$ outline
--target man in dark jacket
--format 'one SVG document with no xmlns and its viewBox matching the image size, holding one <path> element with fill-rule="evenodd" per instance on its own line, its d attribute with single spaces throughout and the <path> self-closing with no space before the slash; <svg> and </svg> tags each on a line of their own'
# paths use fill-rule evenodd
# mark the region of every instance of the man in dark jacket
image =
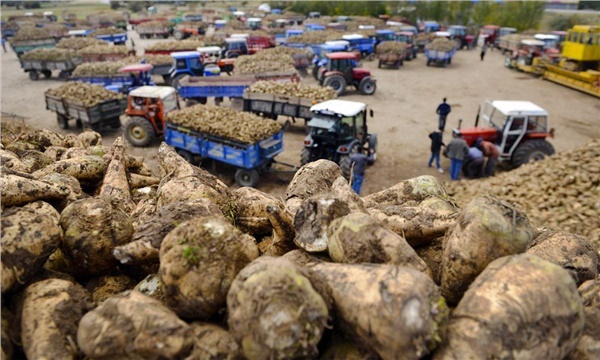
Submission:
<svg viewBox="0 0 600 360">
<path fill-rule="evenodd" d="M 438 106 L 436 112 L 439 116 L 439 120 L 438 127 L 441 132 L 443 132 L 445 127 L 447 115 L 451 112 L 451 108 L 449 104 L 446 103 L 447 99 L 443 97 L 443 102 Z"/>
<path fill-rule="evenodd" d="M 466 142 L 462 137 L 461 133 L 455 133 L 453 138 L 446 148 L 447 154 L 451 161 L 450 168 L 450 174 L 451 180 L 459 180 L 459 176 L 462 166 L 464 160 L 468 154 L 469 148 Z"/>
<path fill-rule="evenodd" d="M 364 176 L 367 165 L 373 162 L 372 158 L 363 154 L 359 152 L 351 153 L 350 158 L 351 163 L 353 167 L 352 178 L 352 182 L 351 187 L 356 193 L 360 195 L 361 188 L 364 180 Z M 371 154 L 374 152 L 371 150 Z"/>
<path fill-rule="evenodd" d="M 432 167 L 432 164 L 435 159 L 436 162 L 436 167 L 439 173 L 445 173 L 441 167 L 440 162 L 440 155 L 441 147 L 446 145 L 443 143 L 442 132 L 440 131 L 434 131 L 428 135 L 432 142 L 431 145 L 431 156 L 428 163 L 428 167 Z"/>
</svg>

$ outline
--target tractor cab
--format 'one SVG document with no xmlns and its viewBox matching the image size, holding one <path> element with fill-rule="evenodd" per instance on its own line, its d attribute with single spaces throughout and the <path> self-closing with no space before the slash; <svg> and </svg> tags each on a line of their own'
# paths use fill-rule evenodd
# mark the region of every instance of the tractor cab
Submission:
<svg viewBox="0 0 600 360">
<path fill-rule="evenodd" d="M 482 111 L 477 117 L 474 128 L 462 128 L 454 129 L 454 133 L 460 133 L 465 141 L 471 146 L 480 138 L 493 143 L 499 148 L 500 160 L 510 162 L 515 168 L 527 162 L 539 160 L 555 153 L 554 148 L 546 139 L 553 136 L 554 130 L 548 127 L 548 112 L 542 108 L 529 101 L 487 101 Z M 483 120 L 483 127 L 478 127 L 480 116 Z"/>
<path fill-rule="evenodd" d="M 248 18 L 246 21 L 247 25 L 253 30 L 256 30 L 260 28 L 262 24 L 262 19 L 258 18 Z"/>
<path fill-rule="evenodd" d="M 544 53 L 549 56 L 556 58 L 560 56 L 559 46 L 560 44 L 560 36 L 553 34 L 535 34 L 534 39 L 544 42 Z"/>
<path fill-rule="evenodd" d="M 118 70 L 119 73 L 124 74 L 129 74 L 131 81 L 131 85 L 125 85 L 121 90 L 126 93 L 143 86 L 153 86 L 155 85 L 152 80 L 150 71 L 154 68 L 151 64 L 135 64 L 131 65 L 125 66 Z"/>
<path fill-rule="evenodd" d="M 142 86 L 130 92 L 128 98 L 128 106 L 125 114 L 129 117 L 125 130 L 125 137 L 132 145 L 142 147 L 150 145 L 155 138 L 164 134 L 165 121 L 168 113 L 179 108 L 176 91 L 174 88 L 163 86 Z"/>
<path fill-rule="evenodd" d="M 384 41 L 393 41 L 395 37 L 395 32 L 392 30 L 377 30 L 376 33 L 375 37 L 376 41 L 376 45 Z"/>
<path fill-rule="evenodd" d="M 457 44 L 457 49 L 461 49 L 465 47 L 472 48 L 475 40 L 473 35 L 468 35 L 466 27 L 461 25 L 453 25 L 448 28 L 448 32 L 450 33 L 450 39 L 454 40 Z"/>
<path fill-rule="evenodd" d="M 305 138 L 304 145 L 301 155 L 301 165 L 320 159 L 327 159 L 335 162 L 340 166 L 345 177 L 350 178 L 351 168 L 350 153 L 363 152 L 369 157 L 371 163 L 375 162 L 377 155 L 377 135 L 368 133 L 367 122 L 367 116 L 373 117 L 372 109 L 368 113 L 366 104 L 358 102 L 339 100 L 330 100 L 314 105 L 310 109 L 314 116 L 307 124 L 310 129 L 310 134 Z"/>
<path fill-rule="evenodd" d="M 323 44 L 319 46 L 320 52 L 314 56 L 312 61 L 313 67 L 313 77 L 318 81 L 319 73 L 320 69 L 326 66 L 328 62 L 328 57 L 327 59 L 326 54 L 330 53 L 341 52 L 346 52 L 350 50 L 349 46 L 350 46 L 349 42 L 345 40 L 335 40 L 333 41 L 328 41 Z"/>
<path fill-rule="evenodd" d="M 179 81 L 185 76 L 203 76 L 204 72 L 204 66 L 200 58 L 200 53 L 197 51 L 184 51 L 182 52 L 174 52 L 170 55 L 175 59 L 174 64 L 170 71 L 171 85 L 176 88 L 179 86 Z"/>
<path fill-rule="evenodd" d="M 225 39 L 225 46 L 222 50 L 222 58 L 236 58 L 242 55 L 246 55 L 249 53 L 247 41 L 247 37 L 240 36 L 243 34 L 235 34 L 231 37 Z M 234 37 L 234 35 L 239 35 L 239 37 Z M 247 35 L 246 33 L 242 35 Z"/>
<path fill-rule="evenodd" d="M 538 40 L 525 39 L 527 40 L 522 40 L 518 51 L 517 60 L 517 64 L 526 65 L 530 65 L 533 63 L 533 59 L 541 56 L 545 53 L 544 48 L 546 44 L 545 42 Z"/>
<path fill-rule="evenodd" d="M 358 60 L 356 54 L 352 53 L 337 52 L 337 53 L 324 54 L 328 62 L 324 67 L 319 70 L 319 83 L 323 86 L 329 86 L 333 88 L 338 96 L 342 96 L 345 91 L 346 86 L 352 85 L 363 94 L 368 95 L 374 94 L 376 90 L 376 82 L 372 78 L 369 70 L 362 68 L 358 68 Z"/>
<path fill-rule="evenodd" d="M 217 64 L 221 58 L 221 48 L 217 46 L 210 46 L 208 47 L 199 47 L 195 50 L 199 53 L 199 58 L 203 65 L 213 64 Z"/>
<path fill-rule="evenodd" d="M 484 42 L 489 45 L 493 45 L 497 47 L 498 43 L 500 26 L 494 25 L 486 25 L 481 29 L 480 33 L 484 38 Z"/>
</svg>

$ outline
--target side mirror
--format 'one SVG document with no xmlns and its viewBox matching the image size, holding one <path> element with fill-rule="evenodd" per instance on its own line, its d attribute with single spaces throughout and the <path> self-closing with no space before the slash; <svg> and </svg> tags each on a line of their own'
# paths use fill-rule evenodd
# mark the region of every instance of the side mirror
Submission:
<svg viewBox="0 0 600 360">
<path fill-rule="evenodd" d="M 374 115 L 374 112 L 371 108 L 369 111 L 370 118 L 371 117 L 375 116 Z"/>
</svg>

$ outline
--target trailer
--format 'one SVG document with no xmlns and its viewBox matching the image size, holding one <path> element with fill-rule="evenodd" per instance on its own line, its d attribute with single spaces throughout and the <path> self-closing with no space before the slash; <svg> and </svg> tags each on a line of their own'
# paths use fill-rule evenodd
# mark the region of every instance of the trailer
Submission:
<svg viewBox="0 0 600 360">
<path fill-rule="evenodd" d="M 91 62 L 114 61 L 118 61 L 132 55 L 132 51 L 126 54 L 122 53 L 102 54 L 89 54 L 81 53 L 79 54 L 83 62 L 88 63 L 86 62 Z"/>
<path fill-rule="evenodd" d="M 56 40 L 53 38 L 49 38 L 47 39 L 38 40 L 16 41 L 10 41 L 10 44 L 13 50 L 19 58 L 23 53 L 36 49 L 43 48 L 56 48 Z"/>
<path fill-rule="evenodd" d="M 378 68 L 383 68 L 381 67 L 387 66 L 392 68 L 399 69 L 399 67 L 403 65 L 403 61 L 405 57 L 404 54 L 392 53 L 377 53 L 378 64 Z"/>
<path fill-rule="evenodd" d="M 107 127 L 115 129 L 121 127 L 120 115 L 123 114 L 127 106 L 127 99 L 116 99 L 106 100 L 96 105 L 90 107 L 65 99 L 51 95 L 47 92 L 45 93 L 46 109 L 56 112 L 58 125 L 62 129 L 68 129 L 69 125 L 69 120 L 75 120 L 78 127 L 90 128 L 97 132 Z"/>
<path fill-rule="evenodd" d="M 149 39 L 154 37 L 166 39 L 167 38 L 171 35 L 171 29 L 167 26 L 162 27 L 157 27 L 153 28 L 141 27 L 138 26 L 136 29 L 141 39 Z"/>
<path fill-rule="evenodd" d="M 127 33 L 125 32 L 123 33 L 112 34 L 100 35 L 96 35 L 94 36 L 95 38 L 106 42 L 113 43 L 116 45 L 120 45 L 125 44 L 125 43 L 128 39 Z"/>
<path fill-rule="evenodd" d="M 37 81 L 42 73 L 46 79 L 50 78 L 53 70 L 58 70 L 59 72 L 58 79 L 64 81 L 68 80 L 71 74 L 77 65 L 81 63 L 81 58 L 77 57 L 70 58 L 72 59 L 58 61 L 42 60 L 31 60 L 19 59 L 22 69 L 29 74 L 30 80 Z"/>
<path fill-rule="evenodd" d="M 257 115 L 276 120 L 279 115 L 289 116 L 295 125 L 297 119 L 304 119 L 305 125 L 314 115 L 309 109 L 317 102 L 311 99 L 273 94 L 257 93 L 245 91 L 243 98 L 243 111 L 255 113 Z M 287 128 L 290 124 L 288 119 L 284 128 Z"/>
<path fill-rule="evenodd" d="M 427 59 L 427 66 L 430 66 L 432 63 L 440 65 L 444 67 L 448 64 L 451 64 L 452 57 L 456 52 L 456 48 L 448 52 L 432 50 L 425 49 L 425 55 Z"/>
<path fill-rule="evenodd" d="M 276 163 L 274 158 L 283 151 L 283 131 L 252 144 L 247 144 L 206 133 L 202 133 L 188 128 L 166 122 L 165 139 L 166 144 L 173 147 L 184 158 L 194 164 L 198 164 L 199 159 L 212 159 L 218 162 L 228 164 L 236 168 L 235 177 L 236 183 L 240 186 L 246 186 L 253 187 L 257 185 L 260 177 L 260 173 L 273 171 L 271 166 Z M 284 164 L 293 167 L 292 173 L 296 171 L 296 166 Z"/>
</svg>

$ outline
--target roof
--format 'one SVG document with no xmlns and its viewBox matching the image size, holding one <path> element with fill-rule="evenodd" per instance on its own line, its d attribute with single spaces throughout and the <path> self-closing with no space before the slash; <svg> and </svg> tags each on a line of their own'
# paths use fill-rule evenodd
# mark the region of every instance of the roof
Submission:
<svg viewBox="0 0 600 360">
<path fill-rule="evenodd" d="M 543 46 L 547 44 L 544 41 L 538 40 L 536 40 L 526 39 L 521 41 L 522 44 L 530 46 Z"/>
<path fill-rule="evenodd" d="M 246 42 L 246 37 L 240 37 L 236 38 L 227 38 L 226 37 L 225 42 L 231 43 L 236 42 Z"/>
<path fill-rule="evenodd" d="M 171 87 L 165 86 L 143 86 L 130 91 L 129 95 L 137 97 L 156 98 L 164 98 L 174 93 L 175 89 Z"/>
<path fill-rule="evenodd" d="M 394 32 L 394 30 L 386 29 L 384 30 L 376 30 L 376 34 L 393 34 Z"/>
<path fill-rule="evenodd" d="M 337 52 L 333 53 L 329 53 L 325 55 L 330 59 L 338 60 L 341 59 L 356 59 L 356 55 L 355 53 L 347 52 Z"/>
<path fill-rule="evenodd" d="M 517 29 L 512 27 L 503 27 L 499 29 L 507 30 L 516 31 L 517 31 Z"/>
<path fill-rule="evenodd" d="M 558 41 L 559 40 L 559 36 L 558 35 L 550 34 L 535 34 L 534 37 L 535 39 L 540 40 L 554 40 Z"/>
<path fill-rule="evenodd" d="M 90 33 L 92 31 L 90 30 L 69 30 L 68 33 L 68 35 L 86 35 Z"/>
<path fill-rule="evenodd" d="M 449 29 L 453 28 L 458 29 L 466 29 L 466 27 L 461 25 L 453 25 L 449 26 Z"/>
<path fill-rule="evenodd" d="M 210 46 L 208 47 L 199 47 L 195 50 L 199 53 L 205 53 L 220 52 L 221 50 L 221 48 L 217 46 Z"/>
<path fill-rule="evenodd" d="M 217 24 L 226 24 L 227 22 L 227 20 L 215 20 L 214 23 Z"/>
<path fill-rule="evenodd" d="M 548 116 L 547 111 L 531 102 L 527 101 L 513 101 L 499 100 L 497 101 L 493 101 L 492 105 L 502 113 L 506 115 L 515 115 L 526 114 L 533 115 Z"/>
<path fill-rule="evenodd" d="M 263 20 L 260 18 L 249 18 L 248 17 L 247 22 L 260 22 Z"/>
<path fill-rule="evenodd" d="M 353 116 L 366 109 L 366 104 L 363 103 L 344 100 L 327 100 L 329 101 L 322 102 L 311 107 L 309 111 L 316 112 L 329 112 L 333 114 L 340 114 L 343 116 Z"/>
<path fill-rule="evenodd" d="M 249 34 L 245 33 L 239 33 L 235 34 L 231 34 L 230 37 L 231 38 L 237 39 L 241 38 L 245 38 L 249 37 Z"/>
<path fill-rule="evenodd" d="M 402 31 L 394 33 L 397 35 L 414 36 L 414 33 L 407 31 Z"/>
<path fill-rule="evenodd" d="M 148 71 L 152 69 L 154 67 L 150 64 L 134 64 L 132 65 L 128 65 L 123 67 L 118 70 L 120 73 L 127 72 L 133 72 Z"/>
<path fill-rule="evenodd" d="M 373 25 L 359 25 L 359 29 L 363 29 L 361 30 L 368 29 L 375 29 L 375 26 Z"/>
<path fill-rule="evenodd" d="M 347 34 L 342 36 L 342 39 L 348 40 L 365 39 L 365 36 L 364 36 L 360 34 Z"/>
<path fill-rule="evenodd" d="M 199 57 L 200 55 L 200 53 L 196 51 L 182 51 L 180 52 L 174 52 L 170 53 L 171 57 L 175 58 L 176 59 L 194 57 Z"/>
<path fill-rule="evenodd" d="M 344 47 L 349 46 L 349 42 L 345 40 L 333 40 L 329 41 L 325 41 L 324 45 L 329 46 L 340 47 Z"/>
<path fill-rule="evenodd" d="M 501 27 L 497 25 L 486 25 L 482 28 L 487 29 L 498 29 Z"/>
<path fill-rule="evenodd" d="M 440 37 L 450 37 L 451 35 L 452 34 L 446 31 L 437 31 L 436 33 L 435 31 L 435 36 Z"/>
</svg>

